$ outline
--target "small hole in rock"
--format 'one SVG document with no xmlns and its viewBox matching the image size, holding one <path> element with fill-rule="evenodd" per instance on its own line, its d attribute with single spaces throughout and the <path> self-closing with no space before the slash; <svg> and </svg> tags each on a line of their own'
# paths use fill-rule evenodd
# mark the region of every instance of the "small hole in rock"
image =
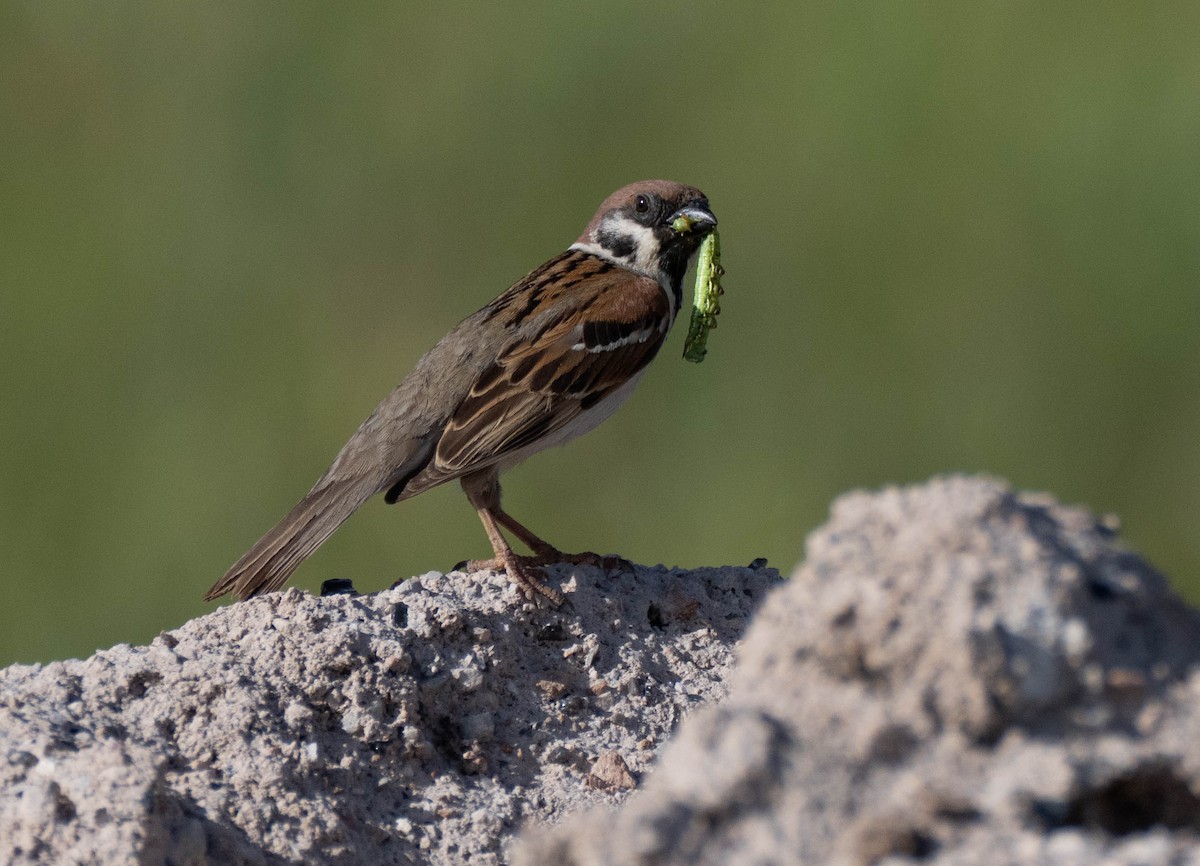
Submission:
<svg viewBox="0 0 1200 866">
<path fill-rule="evenodd" d="M 60 823 L 66 823 L 75 819 L 77 812 L 75 805 L 68 797 L 60 792 L 58 792 L 55 802 L 54 813 L 55 819 Z"/>
<path fill-rule="evenodd" d="M 849 628 L 855 624 L 857 615 L 856 606 L 850 605 L 835 615 L 830 624 L 836 628 Z"/>
<path fill-rule="evenodd" d="M 1063 825 L 1096 828 L 1117 836 L 1146 831 L 1157 826 L 1178 830 L 1200 831 L 1200 800 L 1187 784 L 1167 766 L 1157 765 L 1142 768 L 1112 781 L 1098 789 L 1082 792 L 1069 803 Z"/>
<path fill-rule="evenodd" d="M 879 763 L 885 765 L 894 765 L 903 761 L 919 747 L 919 739 L 912 729 L 903 724 L 889 724 L 878 731 L 872 741 L 868 760 L 872 763 Z"/>
<path fill-rule="evenodd" d="M 647 621 L 652 627 L 659 628 L 664 628 L 667 623 L 662 611 L 657 604 L 651 603 L 647 609 Z"/>
<path fill-rule="evenodd" d="M 537 640 L 545 642 L 557 642 L 564 641 L 569 637 L 562 624 L 555 622 L 543 626 L 537 633 Z"/>
</svg>

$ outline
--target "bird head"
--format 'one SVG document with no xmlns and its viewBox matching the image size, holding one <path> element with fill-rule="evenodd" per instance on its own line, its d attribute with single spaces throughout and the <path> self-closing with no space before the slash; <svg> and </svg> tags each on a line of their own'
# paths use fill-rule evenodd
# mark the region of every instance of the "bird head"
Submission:
<svg viewBox="0 0 1200 866">
<path fill-rule="evenodd" d="M 654 279 L 664 286 L 678 287 L 703 238 L 718 224 L 704 194 L 696 188 L 664 180 L 650 180 L 633 183 L 621 188 L 606 199 L 573 247 L 594 254 Z"/>
</svg>

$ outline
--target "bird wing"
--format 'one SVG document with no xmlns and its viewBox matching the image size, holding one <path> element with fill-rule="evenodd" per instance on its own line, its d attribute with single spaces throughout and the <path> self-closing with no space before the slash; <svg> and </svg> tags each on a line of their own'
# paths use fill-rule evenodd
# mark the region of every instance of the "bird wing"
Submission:
<svg viewBox="0 0 1200 866">
<path fill-rule="evenodd" d="M 670 324 L 670 308 L 664 291 L 655 281 L 581 252 L 559 260 L 559 272 L 526 283 L 524 292 L 507 293 L 496 300 L 490 315 L 510 317 L 514 334 L 493 363 L 483 369 L 444 427 L 429 464 L 402 490 L 405 497 L 452 478 L 459 477 L 500 462 L 563 427 L 617 390 L 645 367 L 660 349 Z"/>
</svg>

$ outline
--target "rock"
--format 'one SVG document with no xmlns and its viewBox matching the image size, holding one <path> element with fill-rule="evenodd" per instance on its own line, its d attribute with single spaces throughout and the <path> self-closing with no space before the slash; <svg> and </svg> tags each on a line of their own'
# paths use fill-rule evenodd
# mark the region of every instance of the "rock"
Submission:
<svg viewBox="0 0 1200 866">
<path fill-rule="evenodd" d="M 615 811 L 593 810 L 549 830 L 531 828 L 514 856 L 520 864 L 665 864 L 804 863 L 862 866 L 869 864 L 1166 864 L 1200 863 L 1200 615 L 1171 593 L 1163 577 L 1115 541 L 1112 523 L 987 479 L 952 477 L 916 487 L 846 495 L 836 502 L 830 522 L 809 538 L 807 562 L 766 603 L 747 634 L 727 701 L 688 717 L 639 791 Z"/>
<path fill-rule="evenodd" d="M 632 864 L 818 863 L 845 866 L 928 864 L 1200 864 L 1200 615 L 1171 593 L 1164 578 L 1117 543 L 1113 522 L 989 480 L 958 477 L 838 499 L 829 522 L 809 538 L 807 561 L 788 582 L 766 567 L 605 572 L 581 566 L 551 569 L 572 603 L 559 611 L 522 603 L 504 576 L 427 574 L 377 595 L 313 597 L 294 590 L 222 608 L 140 647 L 118 646 L 82 660 L 0 670 L 0 862 L 191 864 L 409 863 Z M 741 648 L 735 670 L 732 649 L 758 608 Z"/>
<path fill-rule="evenodd" d="M 590 787 L 608 790 L 633 790 L 636 786 L 636 781 L 631 773 L 628 765 L 619 752 L 611 751 L 602 755 L 596 760 L 584 781 Z"/>
<path fill-rule="evenodd" d="M 110 863 L 168 864 L 399 863 L 500 863 L 521 821 L 551 821 L 589 804 L 618 802 L 628 791 L 590 788 L 584 782 L 597 756 L 616 751 L 630 760 L 625 772 L 644 772 L 656 754 L 638 744 L 663 742 L 678 722 L 698 707 L 724 696 L 740 626 L 779 580 L 778 573 L 744 568 L 680 570 L 640 567 L 620 573 L 565 566 L 549 570 L 570 601 L 561 611 L 523 604 L 505 576 L 430 573 L 375 595 L 312 597 L 295 589 L 219 609 L 141 647 L 118 646 L 84 659 L 0 671 L 0 862 L 9 864 Z M 562 762 L 545 760 L 552 752 L 570 756 Z"/>
</svg>

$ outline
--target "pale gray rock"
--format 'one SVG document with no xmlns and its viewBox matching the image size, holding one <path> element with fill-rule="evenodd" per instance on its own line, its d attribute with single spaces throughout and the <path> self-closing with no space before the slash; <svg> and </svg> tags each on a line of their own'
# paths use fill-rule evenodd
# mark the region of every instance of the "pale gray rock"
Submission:
<svg viewBox="0 0 1200 866">
<path fill-rule="evenodd" d="M 746 637 L 727 701 L 689 717 L 640 791 L 615 810 L 590 811 L 548 831 L 530 830 L 515 859 L 521 864 L 830 864 L 834 866 L 1011 864 L 1180 866 L 1200 861 L 1200 615 L 1170 592 L 1165 579 L 1114 539 L 1114 522 L 989 480 L 954 477 L 911 488 L 849 494 L 836 501 L 830 522 L 809 538 L 807 562 L 767 602 Z"/>
<path fill-rule="evenodd" d="M 140 647 L 116 646 L 89 659 L 0 670 L 0 863 L 190 864 L 817 864 L 837 866 L 948 864 L 1200 866 L 1200 615 L 1171 593 L 1164 578 L 1117 542 L 1114 522 L 987 479 L 955 478 L 838 499 L 829 523 L 809 537 L 807 561 L 788 582 L 764 567 L 611 573 L 567 567 L 552 570 L 573 604 L 560 612 L 521 604 L 504 577 L 430 573 L 375 596 L 315 598 L 294 590 L 218 610 Z M 760 607 L 737 655 L 733 648 Z"/>
<path fill-rule="evenodd" d="M 680 719 L 725 695 L 735 641 L 779 574 L 767 568 L 671 570 L 660 567 L 608 574 L 581 566 L 550 569 L 570 603 L 558 612 L 522 603 L 504 576 L 430 573 L 377 595 L 316 598 L 295 589 L 219 609 L 140 647 L 118 646 L 84 659 L 0 671 L 0 862 L 7 864 L 313 864 L 500 863 L 521 821 L 551 822 L 584 806 L 618 802 L 629 794 L 626 787 L 597 788 L 586 779 L 600 757 L 616 753 L 634 774 L 643 774 Z"/>
</svg>

